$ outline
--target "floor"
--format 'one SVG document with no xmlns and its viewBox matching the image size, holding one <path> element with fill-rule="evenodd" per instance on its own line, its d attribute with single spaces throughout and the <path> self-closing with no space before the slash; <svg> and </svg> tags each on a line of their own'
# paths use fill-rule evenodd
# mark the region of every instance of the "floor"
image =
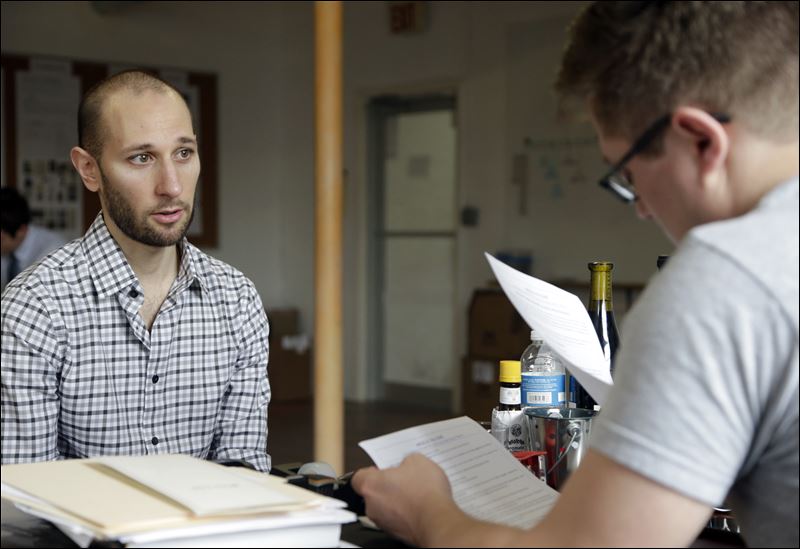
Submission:
<svg viewBox="0 0 800 549">
<path fill-rule="evenodd" d="M 337 471 L 339 474 L 372 464 L 371 460 L 358 445 L 360 441 L 413 426 L 450 418 L 451 414 L 438 410 L 404 405 L 380 403 L 345 403 L 345 471 Z M 313 405 L 311 401 L 274 402 L 269 405 L 269 417 L 268 451 L 272 458 L 273 466 L 287 463 L 313 461 Z"/>
</svg>

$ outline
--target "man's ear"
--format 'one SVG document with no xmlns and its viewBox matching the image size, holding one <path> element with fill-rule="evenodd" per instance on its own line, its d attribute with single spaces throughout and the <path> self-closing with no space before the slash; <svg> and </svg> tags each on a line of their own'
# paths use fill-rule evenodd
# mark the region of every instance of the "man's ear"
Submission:
<svg viewBox="0 0 800 549">
<path fill-rule="evenodd" d="M 682 106 L 676 109 L 673 114 L 671 123 L 674 131 L 680 136 L 687 140 L 696 156 L 701 178 L 705 181 L 709 176 L 718 174 L 724 168 L 730 147 L 730 139 L 722 123 L 717 120 L 707 112 L 698 108 Z"/>
<path fill-rule="evenodd" d="M 100 171 L 97 162 L 89 152 L 82 148 L 76 146 L 71 149 L 70 153 L 70 157 L 73 165 L 80 175 L 83 182 L 87 189 L 92 192 L 98 192 L 101 181 Z"/>
</svg>

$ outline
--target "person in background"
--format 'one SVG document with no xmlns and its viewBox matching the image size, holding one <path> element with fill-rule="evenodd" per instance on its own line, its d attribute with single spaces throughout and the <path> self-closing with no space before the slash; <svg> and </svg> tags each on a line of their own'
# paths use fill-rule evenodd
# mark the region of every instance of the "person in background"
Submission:
<svg viewBox="0 0 800 549">
<path fill-rule="evenodd" d="M 1 187 L 0 195 L 0 293 L 4 290 L 8 282 L 21 272 L 50 252 L 64 245 L 65 241 L 58 233 L 31 223 L 31 213 L 27 200 L 16 189 L 8 187 Z"/>
<path fill-rule="evenodd" d="M 252 282 L 234 268 L 203 253 L 184 238 L 192 218 L 200 162 L 190 111 L 183 97 L 169 84 L 143 71 L 126 71 L 107 78 L 87 92 L 79 107 L 79 144 L 71 150 L 71 160 L 88 190 L 100 193 L 101 211 L 83 237 L 64 246 L 11 282 L 2 297 L 2 434 L 2 464 L 94 456 L 177 453 L 269 471 L 271 459 L 267 453 L 267 409 L 271 393 L 267 376 L 268 324 L 261 300 Z"/>
<path fill-rule="evenodd" d="M 548 515 L 528 531 L 478 521 L 464 514 L 453 502 L 447 478 L 439 467 L 420 454 L 411 454 L 400 466 L 383 471 L 364 469 L 354 475 L 354 488 L 365 496 L 367 514 L 387 531 L 420 546 L 683 546 L 693 543 L 715 506 L 732 507 L 747 546 L 798 547 L 798 42 L 798 2 L 597 2 L 589 5 L 574 22 L 557 83 L 563 107 L 575 98 L 587 106 L 603 153 L 612 168 L 599 182 L 616 196 L 633 205 L 641 218 L 654 220 L 678 245 L 667 266 L 653 279 L 628 315 L 617 360 L 615 384 L 593 427 L 590 448 Z"/>
</svg>

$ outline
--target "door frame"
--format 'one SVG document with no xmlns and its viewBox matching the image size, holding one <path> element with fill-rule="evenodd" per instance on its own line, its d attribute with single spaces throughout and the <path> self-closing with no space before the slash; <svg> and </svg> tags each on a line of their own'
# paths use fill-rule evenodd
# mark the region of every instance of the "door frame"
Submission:
<svg viewBox="0 0 800 549">
<path fill-rule="evenodd" d="M 386 122 L 393 115 L 442 110 L 451 110 L 455 124 L 457 120 L 457 101 L 454 93 L 441 94 L 437 93 L 416 95 L 378 95 L 370 98 L 367 104 L 367 221 L 367 338 L 367 369 L 367 395 L 370 400 L 382 400 L 386 398 L 386 386 L 384 382 L 385 365 L 383 361 L 384 343 L 384 308 L 385 252 L 383 238 L 386 233 L 384 223 L 384 198 L 385 182 L 383 166 L 387 144 L 385 137 Z M 456 133 L 455 171 L 457 179 L 459 159 L 458 148 L 459 137 Z M 458 224 L 456 223 L 452 232 L 456 253 Z M 428 232 L 428 236 L 444 236 L 445 231 Z M 458 192 L 458 180 L 456 182 L 456 201 Z M 419 391 L 428 391 L 423 386 Z M 451 399 L 447 398 L 448 409 Z"/>
</svg>

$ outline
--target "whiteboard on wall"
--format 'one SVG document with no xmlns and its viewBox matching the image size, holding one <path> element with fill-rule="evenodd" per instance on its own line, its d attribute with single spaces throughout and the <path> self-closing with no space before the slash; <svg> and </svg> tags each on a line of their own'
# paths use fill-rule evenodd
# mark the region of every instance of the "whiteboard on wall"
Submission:
<svg viewBox="0 0 800 549">
<path fill-rule="evenodd" d="M 512 23 L 507 27 L 507 148 L 511 177 L 509 183 L 506 213 L 509 246 L 532 251 L 534 274 L 550 279 L 589 280 L 587 262 L 595 260 L 607 260 L 615 262 L 615 279 L 628 282 L 644 282 L 655 272 L 657 255 L 670 253 L 672 245 L 653 223 L 639 220 L 631 206 L 618 201 L 596 184 L 607 168 L 598 147 L 594 129 L 588 120 L 567 122 L 558 118 L 554 84 L 566 40 L 567 18 Z"/>
</svg>

